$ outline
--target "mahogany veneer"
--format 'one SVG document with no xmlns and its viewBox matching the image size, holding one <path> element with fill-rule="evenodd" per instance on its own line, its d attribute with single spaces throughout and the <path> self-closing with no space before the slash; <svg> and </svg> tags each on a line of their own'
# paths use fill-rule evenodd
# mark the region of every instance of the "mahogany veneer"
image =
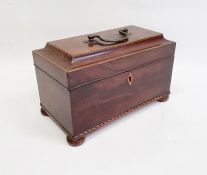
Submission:
<svg viewBox="0 0 207 175">
<path fill-rule="evenodd" d="M 104 31 L 89 36 L 86 35 L 49 42 L 46 45 L 43 49 L 33 51 L 33 55 L 40 97 L 41 113 L 45 116 L 51 117 L 67 134 L 67 142 L 73 146 L 78 146 L 84 142 L 86 135 L 106 125 L 119 118 L 123 115 L 135 109 L 155 101 L 163 102 L 168 100 L 169 95 L 175 48 L 176 43 L 165 39 L 162 34 L 134 26 L 127 26 L 122 28 Z"/>
</svg>

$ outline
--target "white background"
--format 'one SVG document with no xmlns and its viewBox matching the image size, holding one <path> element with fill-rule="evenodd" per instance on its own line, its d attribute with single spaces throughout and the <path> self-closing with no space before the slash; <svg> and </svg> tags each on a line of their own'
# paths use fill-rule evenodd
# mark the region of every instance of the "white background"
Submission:
<svg viewBox="0 0 207 175">
<path fill-rule="evenodd" d="M 37 0 L 31 1 L 27 0 L 0 0 L 0 107 L 0 175 L 22 175 L 26 174 L 33 175 L 48 174 L 52 175 L 85 174 L 130 174 L 153 175 L 197 174 L 202 175 L 207 173 L 207 108 L 206 103 L 207 91 L 207 5 L 206 0 L 159 0 L 155 1 L 145 0 L 77 0 L 73 1 L 67 0 Z M 123 26 L 131 24 L 164 33 L 166 38 L 177 42 L 170 100 L 165 103 L 155 103 L 128 116 L 97 132 L 88 137 L 83 145 L 75 148 L 68 145 L 65 139 L 66 135 L 48 118 L 42 117 L 39 111 L 39 98 L 32 56 L 32 50 L 44 47 L 45 43 L 49 41 Z"/>
</svg>

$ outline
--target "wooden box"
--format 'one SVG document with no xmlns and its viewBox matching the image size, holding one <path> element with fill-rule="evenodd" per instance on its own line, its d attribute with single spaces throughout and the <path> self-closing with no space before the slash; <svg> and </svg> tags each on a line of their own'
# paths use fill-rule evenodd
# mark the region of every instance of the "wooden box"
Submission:
<svg viewBox="0 0 207 175">
<path fill-rule="evenodd" d="M 85 35 L 49 42 L 46 45 L 43 49 L 33 51 L 33 55 L 40 97 L 41 111 L 43 115 L 49 116 L 66 132 L 68 142 L 74 146 L 80 145 L 88 134 L 108 124 L 135 109 L 155 101 L 163 102 L 167 100 L 170 92 L 170 87 L 174 56 L 175 48 L 176 43 L 165 39 L 162 34 L 134 26 L 125 26 L 127 27 L 100 32 L 90 35 Z"/>
</svg>

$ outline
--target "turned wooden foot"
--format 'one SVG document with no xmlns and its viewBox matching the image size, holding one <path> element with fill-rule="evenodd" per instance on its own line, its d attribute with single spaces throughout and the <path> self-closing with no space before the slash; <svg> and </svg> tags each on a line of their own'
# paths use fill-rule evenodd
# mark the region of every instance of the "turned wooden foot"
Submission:
<svg viewBox="0 0 207 175">
<path fill-rule="evenodd" d="M 169 99 L 169 95 L 167 96 L 166 96 L 156 101 L 161 102 L 165 102 Z"/>
<path fill-rule="evenodd" d="M 79 146 L 83 144 L 85 140 L 85 137 L 81 138 L 77 140 L 70 139 L 72 138 L 68 136 L 67 137 L 67 141 L 69 144 L 70 145 L 74 147 Z"/>
<path fill-rule="evenodd" d="M 41 107 L 41 109 L 40 110 L 42 115 L 44 116 L 48 116 L 47 112 Z"/>
</svg>

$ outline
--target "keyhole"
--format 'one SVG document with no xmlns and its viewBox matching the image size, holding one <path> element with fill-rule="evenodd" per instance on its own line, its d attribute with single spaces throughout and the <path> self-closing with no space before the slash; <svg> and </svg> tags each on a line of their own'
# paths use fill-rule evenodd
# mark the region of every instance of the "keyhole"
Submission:
<svg viewBox="0 0 207 175">
<path fill-rule="evenodd" d="M 131 71 L 128 78 L 128 82 L 131 87 L 132 81 L 132 74 Z"/>
</svg>

